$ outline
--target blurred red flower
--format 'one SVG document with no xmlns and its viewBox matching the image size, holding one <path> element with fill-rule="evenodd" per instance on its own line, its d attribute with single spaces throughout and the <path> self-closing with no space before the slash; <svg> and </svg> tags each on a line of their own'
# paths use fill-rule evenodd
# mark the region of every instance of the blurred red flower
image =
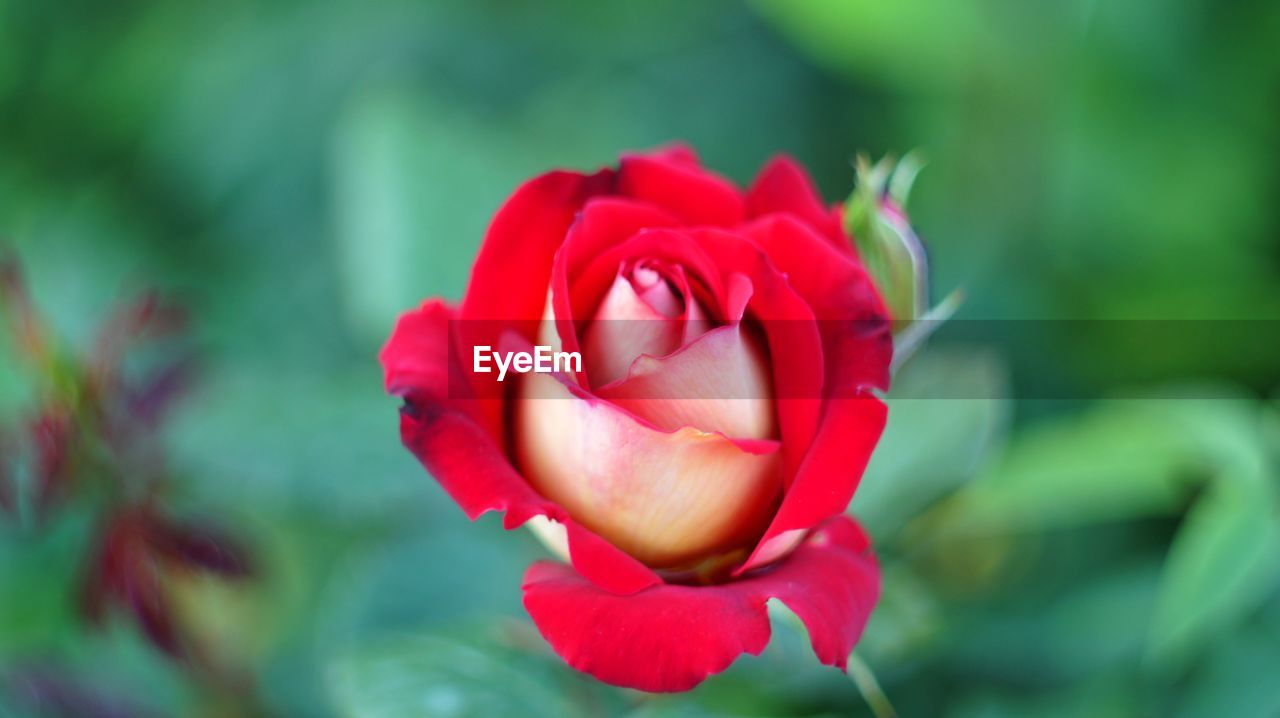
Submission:
<svg viewBox="0 0 1280 718">
<path fill-rule="evenodd" d="M 0 314 L 18 356 L 26 360 L 40 398 L 39 411 L 26 421 L 25 433 L 0 429 L 0 510 L 19 519 L 19 505 L 30 504 L 34 519 L 41 520 L 76 497 L 91 499 L 103 512 L 87 556 L 81 587 L 81 607 L 86 618 L 99 623 L 111 606 L 131 615 L 150 642 L 173 657 L 194 658 L 191 638 L 175 622 L 165 587 L 169 578 L 192 572 L 210 573 L 226 579 L 242 579 L 252 574 L 247 550 L 238 540 L 207 519 L 173 520 L 165 511 L 168 477 L 158 431 L 161 419 L 190 384 L 194 363 L 184 335 L 185 312 L 152 293 L 114 306 L 91 351 L 85 357 L 59 351 L 54 334 L 38 314 L 15 255 L 0 252 Z M 20 464 L 27 464 L 33 480 L 27 501 L 20 501 L 14 476 Z M 151 350 L 140 371 L 129 371 L 130 360 L 145 359 L 139 349 Z"/>
<path fill-rule="evenodd" d="M 154 505 L 145 504 L 120 510 L 105 521 L 97 544 L 100 548 L 91 559 L 82 591 L 82 610 L 90 620 L 101 623 L 109 604 L 115 604 L 132 616 L 152 644 L 171 655 L 180 656 L 187 650 L 182 633 L 174 623 L 165 588 L 165 578 L 172 572 L 209 572 L 232 580 L 250 576 L 251 570 L 246 550 L 233 538 L 212 524 L 179 523 L 162 515 Z"/>
</svg>

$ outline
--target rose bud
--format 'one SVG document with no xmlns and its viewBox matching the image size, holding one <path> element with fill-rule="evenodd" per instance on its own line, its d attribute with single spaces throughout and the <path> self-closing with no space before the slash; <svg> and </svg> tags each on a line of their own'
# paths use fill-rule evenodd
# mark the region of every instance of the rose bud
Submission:
<svg viewBox="0 0 1280 718">
<path fill-rule="evenodd" d="M 403 398 L 401 438 L 470 517 L 500 510 L 507 529 L 528 524 L 569 563 L 536 562 L 524 576 L 524 604 L 542 635 L 570 665 L 609 683 L 651 691 L 686 691 L 745 653 L 759 654 L 770 638 L 766 601 L 778 598 L 804 621 L 819 661 L 843 668 L 879 595 L 879 571 L 865 534 L 844 512 L 884 426 L 887 409 L 874 392 L 887 389 L 892 348 L 888 312 L 842 227 L 840 209 L 822 203 L 804 171 L 788 158 L 773 159 L 746 191 L 702 168 L 690 150 L 624 156 L 619 165 L 593 174 L 554 171 L 525 183 L 498 212 L 479 252 L 464 299 L 457 307 L 433 299 L 401 318 L 381 355 L 387 391 Z M 580 357 L 580 365 L 499 375 L 472 360 L 481 351 L 534 354 L 539 347 Z"/>
<path fill-rule="evenodd" d="M 925 249 L 908 221 L 905 208 L 912 183 L 921 166 L 917 158 L 909 154 L 898 163 L 886 158 L 873 165 L 864 157 L 859 157 L 857 163 L 857 187 L 846 204 L 845 221 L 862 259 L 884 295 L 886 303 L 900 330 L 913 321 L 922 317 L 928 310 L 928 264 Z"/>
</svg>

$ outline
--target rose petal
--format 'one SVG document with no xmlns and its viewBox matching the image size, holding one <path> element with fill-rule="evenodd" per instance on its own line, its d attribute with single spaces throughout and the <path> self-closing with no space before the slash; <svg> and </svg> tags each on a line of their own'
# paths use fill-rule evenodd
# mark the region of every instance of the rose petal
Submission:
<svg viewBox="0 0 1280 718">
<path fill-rule="evenodd" d="M 726 321 L 727 294 L 723 274 L 712 257 L 683 231 L 669 228 L 646 228 L 627 236 L 618 236 L 618 242 L 597 247 L 598 252 L 589 258 L 566 285 L 567 295 L 565 302 L 579 308 L 597 305 L 615 279 L 619 266 L 637 261 L 659 262 L 669 266 L 680 267 L 685 282 L 692 292 L 695 284 L 702 294 L 694 293 L 697 299 L 704 304 L 703 310 L 715 319 Z M 562 304 L 556 303 L 558 322 Z M 570 243 L 576 243 L 571 236 Z"/>
<path fill-rule="evenodd" d="M 849 655 L 853 650 L 879 597 L 880 572 L 867 535 L 853 519 L 841 513 L 820 524 L 803 544 L 775 569 L 745 579 L 745 583 L 786 604 L 804 622 L 811 643 L 819 662 L 845 670 Z"/>
<path fill-rule="evenodd" d="M 516 407 L 516 449 L 520 465 L 535 487 L 605 539 L 650 566 L 675 567 L 752 542 L 772 515 L 781 485 L 776 444 L 741 447 L 723 436 L 692 429 L 664 432 L 648 427 L 606 402 L 578 396 L 552 374 L 524 374 Z"/>
<path fill-rule="evenodd" d="M 768 644 L 770 628 L 764 599 L 722 587 L 699 588 L 669 585 L 655 587 L 631 596 L 617 597 L 602 591 L 565 565 L 540 561 L 529 568 L 524 577 L 524 605 L 547 643 L 571 666 L 609 684 L 654 692 L 688 691 L 709 676 L 725 670 L 743 652 L 758 656 Z"/>
<path fill-rule="evenodd" d="M 888 312 L 871 278 L 858 260 L 839 251 L 795 218 L 784 215 L 774 215 L 758 220 L 743 228 L 743 233 L 762 248 L 812 308 L 824 338 L 824 350 L 830 357 L 827 375 L 827 395 L 851 396 L 868 387 L 887 391 L 893 347 Z"/>
<path fill-rule="evenodd" d="M 679 318 L 684 312 L 682 300 L 675 292 L 668 281 L 655 269 L 646 265 L 637 265 L 631 270 L 630 281 L 638 297 L 656 313 L 666 318 Z"/>
<path fill-rule="evenodd" d="M 717 327 L 668 357 L 642 356 L 634 362 L 622 380 L 596 389 L 595 394 L 647 420 L 665 431 L 691 427 L 735 438 L 758 439 L 775 438 L 776 432 L 771 375 L 760 341 L 745 331 L 741 323 Z"/>
<path fill-rule="evenodd" d="M 766 602 L 775 597 L 788 606 L 806 626 L 816 655 L 822 663 L 843 668 L 879 596 L 879 571 L 864 534 L 850 519 L 839 515 L 821 526 L 785 561 L 770 570 L 727 584 L 697 587 L 674 585 L 657 586 L 624 598 L 605 593 L 564 565 L 542 562 L 529 567 L 524 583 L 524 604 L 544 638 L 569 665 L 610 684 L 650 691 L 681 691 L 691 689 L 707 677 L 725 670 L 741 653 L 760 654 L 771 637 Z"/>
<path fill-rule="evenodd" d="M 577 276 L 571 288 L 573 305 L 582 305 L 591 297 L 600 296 L 616 276 L 617 266 L 630 260 L 645 259 L 680 267 L 688 285 L 703 289 L 710 315 L 722 322 L 734 322 L 743 318 L 747 302 L 753 301 L 756 316 L 769 318 L 764 324 L 773 361 L 775 386 L 786 409 L 780 413 L 785 441 L 802 452 L 816 429 L 823 377 L 821 343 L 812 310 L 779 273 L 759 247 L 741 236 L 718 230 L 679 230 L 658 228 L 643 230 L 612 246 L 605 247 Z M 799 452 L 788 464 L 798 465 Z"/>
<path fill-rule="evenodd" d="M 823 384 L 824 408 L 820 425 L 777 514 L 755 552 L 739 570 L 739 574 L 777 559 L 791 542 L 789 532 L 802 531 L 844 510 L 855 490 L 884 426 L 887 409 L 870 391 L 888 387 L 892 340 L 883 303 L 859 261 L 837 250 L 797 219 L 782 215 L 772 215 L 748 226 L 743 231 L 766 252 L 813 309 L 822 338 L 825 367 Z"/>
<path fill-rule="evenodd" d="M 663 161 L 696 169 L 701 167 L 701 162 L 695 150 L 690 146 L 681 142 L 675 142 L 646 153 L 642 153 Z"/>
<path fill-rule="evenodd" d="M 774 213 L 787 213 L 802 220 L 846 253 L 853 253 L 852 245 L 843 230 L 839 212 L 830 208 L 824 203 L 807 171 L 788 155 L 778 155 L 771 159 L 760 172 L 746 193 L 747 213 L 751 219 Z"/>
<path fill-rule="evenodd" d="M 451 340 L 449 323 L 456 313 L 442 301 L 433 299 L 425 301 L 418 309 L 404 313 L 398 320 L 391 335 L 378 356 L 384 372 L 384 385 L 387 393 L 397 396 L 404 396 L 412 393 L 443 400 L 448 398 L 451 355 Z"/>
<path fill-rule="evenodd" d="M 565 351 L 581 351 L 576 322 L 592 316 L 615 278 L 620 264 L 615 264 L 586 295 L 572 289 L 583 268 L 609 247 L 626 240 L 646 228 L 676 224 L 675 218 L 653 206 L 625 199 L 605 197 L 590 201 L 570 229 L 564 242 L 554 257 L 550 291 L 555 327 Z M 578 376 L 579 381 L 585 384 L 585 376 Z"/>
<path fill-rule="evenodd" d="M 820 334 L 812 309 L 759 246 L 737 234 L 713 229 L 694 229 L 686 232 L 730 277 L 741 276 L 748 278 L 751 291 L 748 301 L 750 312 L 762 319 L 760 323 L 766 335 L 772 367 L 779 433 L 782 440 L 787 478 L 794 475 L 817 429 L 821 408 L 825 358 Z"/>
<path fill-rule="evenodd" d="M 667 160 L 661 156 L 625 155 L 621 158 L 618 173 L 618 194 L 655 204 L 691 225 L 734 226 L 740 224 L 745 217 L 745 205 L 741 192 L 729 181 L 704 169 L 692 167 L 684 163 Z"/>
<path fill-rule="evenodd" d="M 401 435 L 404 443 L 472 520 L 489 511 L 504 512 L 503 525 L 510 530 L 539 515 L 560 521 L 569 528 L 570 550 L 575 568 L 605 590 L 625 594 L 662 582 L 655 573 L 607 542 L 574 524 L 560 507 L 538 494 L 511 464 L 487 431 L 473 417 L 472 406 L 478 402 L 465 394 L 467 386 L 448 385 L 450 375 L 458 376 L 459 369 L 449 370 L 449 363 L 457 361 L 448 339 L 452 310 L 441 302 L 433 301 L 402 317 L 381 356 L 389 390 L 407 400 L 401 414 Z"/>
<path fill-rule="evenodd" d="M 768 318 L 763 324 L 772 363 L 779 434 L 782 440 L 786 477 L 794 475 L 817 429 L 823 397 L 824 362 L 822 340 L 812 309 L 771 262 L 760 246 L 738 234 L 710 228 L 645 230 L 600 253 L 579 275 L 572 291 L 596 296 L 613 277 L 619 264 L 633 258 L 647 258 L 679 265 L 706 288 L 714 305 L 713 311 L 723 322 L 730 311 L 741 317 L 744 307 L 742 302 L 749 301 L 755 316 Z"/>
<path fill-rule="evenodd" d="M 479 251 L 459 314 L 466 320 L 490 319 L 532 323 L 516 329 L 530 329 L 540 316 L 550 279 L 554 255 L 565 240 L 568 229 L 589 199 L 611 190 L 615 174 L 610 170 L 603 170 L 593 175 L 562 171 L 550 172 L 525 183 L 505 202 L 492 221 Z"/>
<path fill-rule="evenodd" d="M 682 339 L 682 345 L 690 343 L 715 326 L 689 280 L 683 267 L 676 266 L 673 270 L 684 307 L 682 318 L 684 323 L 684 331 Z M 727 321 L 738 321 L 742 315 L 733 316 L 731 313 Z"/>
<path fill-rule="evenodd" d="M 619 594 L 631 593 L 662 582 L 660 578 L 642 564 L 570 519 L 558 505 L 541 497 L 515 470 L 479 426 L 458 411 L 446 409 L 440 404 L 429 404 L 427 411 L 407 410 L 402 414 L 401 430 L 403 441 L 472 520 L 489 511 L 504 512 L 503 525 L 508 529 L 519 527 L 534 516 L 546 516 L 565 525 L 568 530 L 569 548 L 574 567 L 602 589 Z"/>
<path fill-rule="evenodd" d="M 537 331 L 547 293 L 554 257 L 575 217 L 589 198 L 613 191 L 614 171 L 603 170 L 593 175 L 559 171 L 548 173 L 525 183 L 505 202 L 492 221 L 476 259 L 459 314 L 464 321 L 458 327 L 466 346 L 495 346 L 502 332 L 511 327 L 530 339 Z M 501 401 L 477 404 L 478 418 L 500 444 L 504 442 Z M 477 394 L 486 397 L 497 395 L 495 374 L 470 375 L 477 386 Z"/>
<path fill-rule="evenodd" d="M 683 333 L 683 321 L 659 313 L 647 302 L 637 294 L 633 281 L 619 273 L 583 336 L 582 347 L 585 368 L 592 386 L 602 386 L 625 376 L 632 363 L 641 355 L 666 356 L 680 347 Z"/>
<path fill-rule="evenodd" d="M 759 544 L 745 563 L 736 571 L 738 575 L 777 560 L 793 545 L 795 532 L 806 530 L 844 511 L 853 495 L 886 422 L 887 406 L 874 396 L 858 399 L 833 399 L 828 402 L 821 425 L 777 512 Z"/>
<path fill-rule="evenodd" d="M 465 413 L 442 402 L 417 402 L 410 399 L 401 412 L 401 433 L 404 443 L 472 520 L 489 511 L 505 512 L 503 524 L 508 529 L 518 527 L 535 515 L 563 516 L 556 504 L 542 497 L 517 473 L 483 429 Z"/>
</svg>

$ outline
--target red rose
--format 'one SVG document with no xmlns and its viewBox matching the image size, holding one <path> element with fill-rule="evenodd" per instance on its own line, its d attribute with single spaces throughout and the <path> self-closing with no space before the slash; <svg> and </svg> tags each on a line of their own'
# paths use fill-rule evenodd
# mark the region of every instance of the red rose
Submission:
<svg viewBox="0 0 1280 718">
<path fill-rule="evenodd" d="M 570 562 L 534 563 L 524 578 L 524 604 L 546 640 L 569 664 L 606 682 L 651 691 L 687 690 L 747 653 L 761 653 L 771 635 L 765 601 L 777 597 L 805 622 L 819 661 L 843 668 L 879 594 L 879 572 L 864 532 L 843 513 L 885 424 L 886 406 L 871 392 L 887 388 L 892 347 L 885 307 L 841 227 L 839 212 L 822 204 L 805 172 L 787 157 L 772 160 L 746 192 L 702 168 L 690 150 L 675 148 L 651 154 L 625 155 L 617 167 L 588 175 L 556 170 L 518 188 L 493 219 L 460 307 L 432 299 L 401 318 L 381 355 L 388 392 L 402 397 L 401 438 L 472 519 L 490 510 L 504 511 L 506 528 L 529 524 Z M 583 366 L 519 375 L 477 372 L 473 358 L 479 351 L 529 349 L 536 344 L 578 353 Z"/>
</svg>

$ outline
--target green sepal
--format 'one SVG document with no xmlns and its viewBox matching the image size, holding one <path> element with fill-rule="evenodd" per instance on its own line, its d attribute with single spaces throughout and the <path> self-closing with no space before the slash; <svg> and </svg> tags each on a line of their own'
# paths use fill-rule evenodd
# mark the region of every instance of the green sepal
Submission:
<svg viewBox="0 0 1280 718">
<path fill-rule="evenodd" d="M 928 265 L 924 248 L 906 218 L 905 207 L 912 185 L 923 164 L 916 154 L 910 153 L 900 161 L 888 156 L 873 164 L 862 154 L 856 160 L 856 183 L 854 191 L 846 203 L 844 213 L 846 229 L 879 290 L 895 323 L 895 331 L 900 331 L 928 311 Z"/>
</svg>

